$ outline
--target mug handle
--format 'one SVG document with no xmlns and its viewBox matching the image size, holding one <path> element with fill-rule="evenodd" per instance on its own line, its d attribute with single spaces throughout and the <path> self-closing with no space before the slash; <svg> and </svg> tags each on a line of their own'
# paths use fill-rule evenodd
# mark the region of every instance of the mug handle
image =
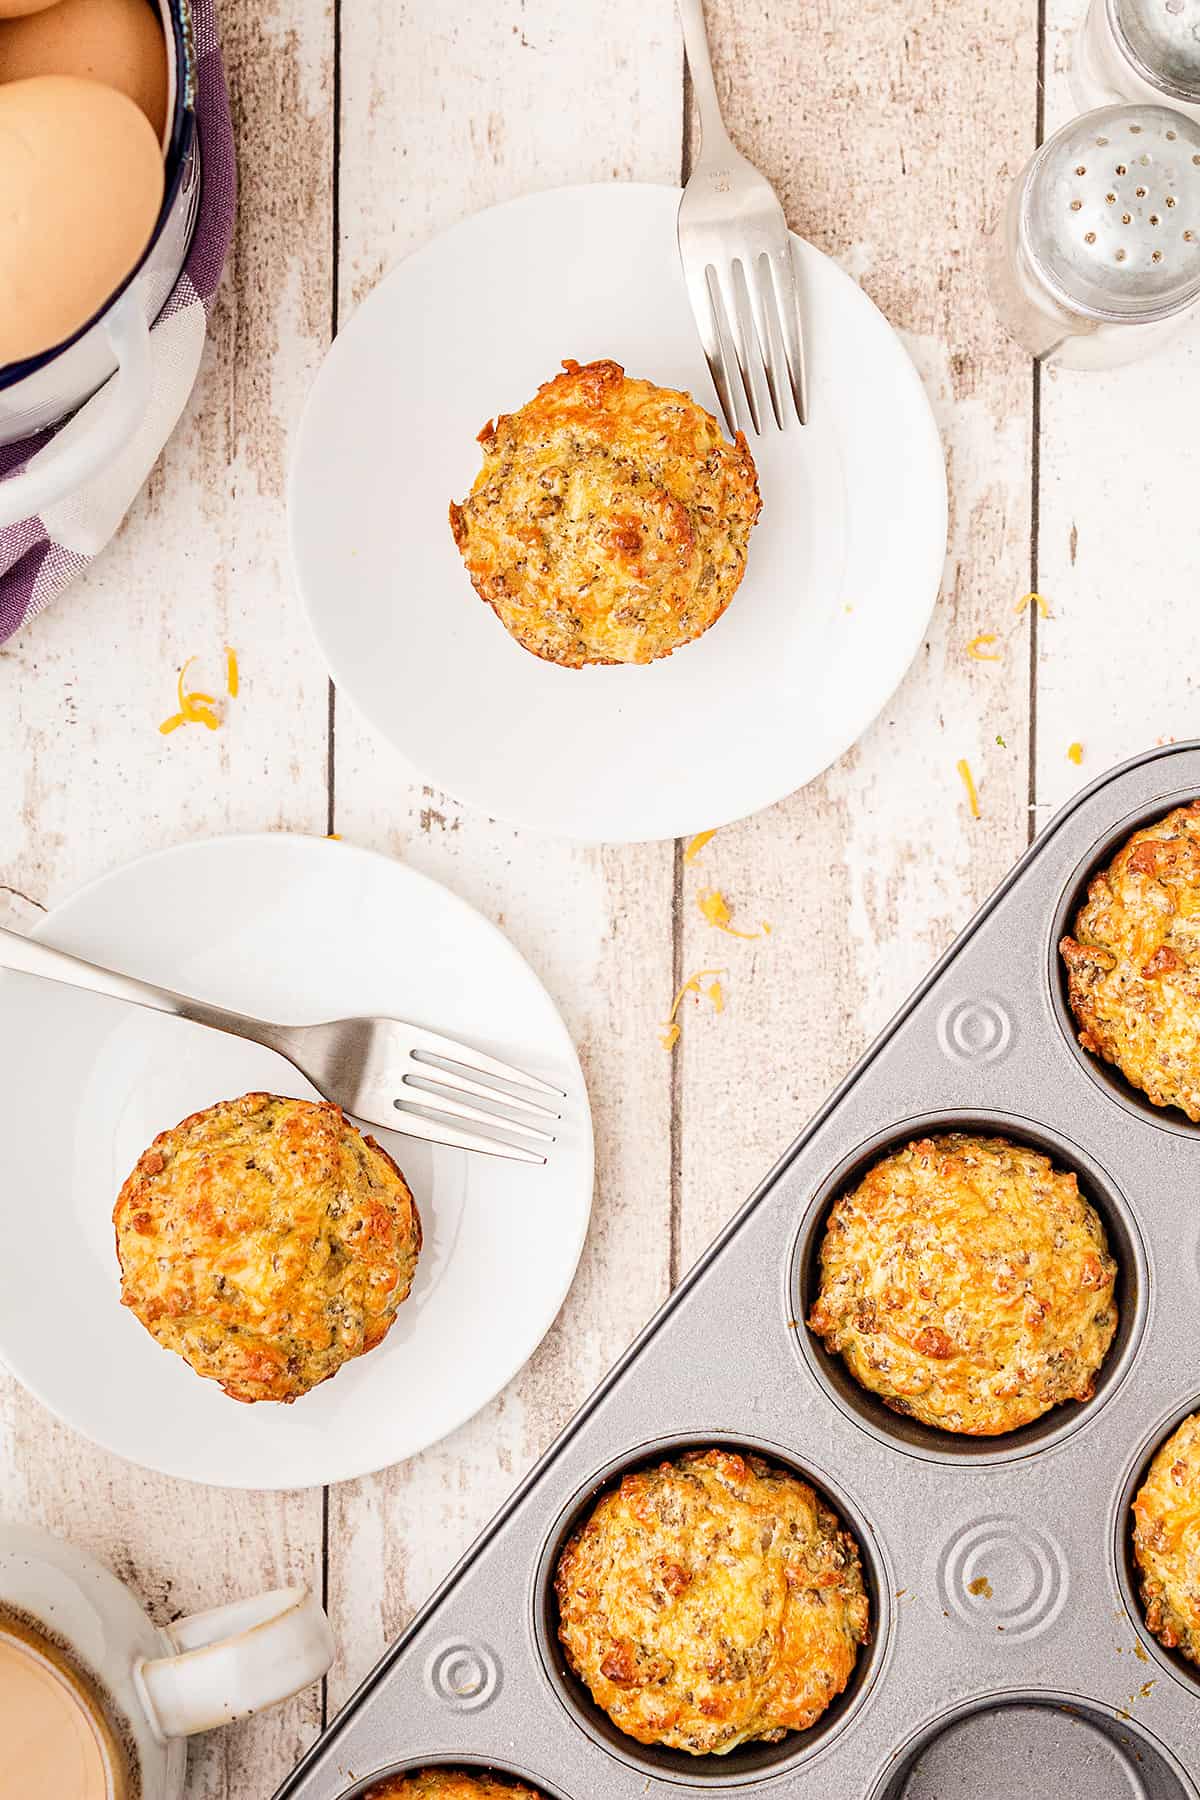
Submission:
<svg viewBox="0 0 1200 1800">
<path fill-rule="evenodd" d="M 220 1606 L 174 1622 L 165 1631 L 177 1654 L 155 1659 L 139 1658 L 134 1671 L 135 1683 L 151 1724 L 163 1740 L 186 1736 L 237 1721 L 288 1698 L 326 1674 L 334 1655 L 333 1635 L 323 1609 L 307 1588 L 281 1590 Z"/>
<path fill-rule="evenodd" d="M 0 529 L 38 515 L 90 481 L 123 450 L 144 420 L 151 402 L 152 364 L 149 327 L 137 287 L 134 283 L 113 304 L 103 324 L 118 368 L 100 391 L 109 395 L 105 404 L 88 413 L 88 402 L 30 462 L 23 472 L 0 482 Z"/>
</svg>

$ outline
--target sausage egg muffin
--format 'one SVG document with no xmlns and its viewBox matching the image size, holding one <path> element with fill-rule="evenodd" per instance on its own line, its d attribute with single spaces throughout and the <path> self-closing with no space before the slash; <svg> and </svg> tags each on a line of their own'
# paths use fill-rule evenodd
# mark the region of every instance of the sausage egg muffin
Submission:
<svg viewBox="0 0 1200 1800">
<path fill-rule="evenodd" d="M 627 377 L 620 364 L 606 360 L 583 365 L 570 361 L 519 410 L 487 424 L 479 435 L 484 463 L 465 502 L 450 505 L 450 526 L 473 586 L 519 644 L 540 658 L 568 666 L 651 662 L 703 634 L 725 610 L 744 574 L 749 537 L 760 510 L 756 469 L 743 433 L 729 443 L 714 418 L 686 394 Z"/>
<path fill-rule="evenodd" d="M 562 1552 L 556 1574 L 559 1632 L 569 1665 L 617 1727 L 640 1742 L 667 1746 L 695 1754 L 724 1754 L 751 1740 L 779 1741 L 788 1731 L 810 1728 L 849 1681 L 869 1629 L 869 1606 L 857 1544 L 827 1503 L 804 1481 L 749 1454 L 698 1449 L 626 1476 L 618 1488 L 603 1495 Z"/>
<path fill-rule="evenodd" d="M 1067 969 L 1069 1004 L 1077 1022 L 1081 1047 L 1113 1064 L 1157 1106 L 1178 1106 L 1192 1121 L 1200 1121 L 1200 801 L 1194 801 L 1131 836 L 1108 865 L 1090 881 L 1086 901 L 1059 947 Z"/>
<path fill-rule="evenodd" d="M 991 1436 L 1026 1425 L 1063 1400 L 1086 1400 L 1118 1326 L 1114 1294 L 1117 1272 L 1099 1215 L 1079 1193 L 1076 1175 L 1055 1168 L 1045 1154 L 998 1138 L 953 1133 L 912 1143 L 878 1162 L 831 1210 L 821 1248 L 819 1293 L 808 1322 L 830 1351 L 839 1353 L 859 1383 L 895 1410 L 939 1429 Z"/>
<path fill-rule="evenodd" d="M 452 1769 L 432 1768 L 392 1777 L 367 1789 L 364 1800 L 543 1800 L 535 1790 L 504 1778 Z"/>
<path fill-rule="evenodd" d="M 410 1291 L 421 1245 L 421 1225 L 413 1197 L 399 1168 L 372 1138 L 362 1136 L 335 1105 L 251 1093 L 193 1115 L 157 1137 L 121 1188 L 113 1213 L 123 1301 L 159 1343 L 181 1355 L 200 1376 L 217 1381 L 233 1399 L 293 1401 L 381 1342 Z"/>
<path fill-rule="evenodd" d="M 1148 1627 L 1166 1647 L 1177 1649 L 1191 1661 L 1200 1665 L 1200 1412 L 1187 1418 L 1156 1453 L 1144 1483 L 1133 1503 L 1135 1557 L 1142 1574 L 1142 1591 Z"/>
</svg>

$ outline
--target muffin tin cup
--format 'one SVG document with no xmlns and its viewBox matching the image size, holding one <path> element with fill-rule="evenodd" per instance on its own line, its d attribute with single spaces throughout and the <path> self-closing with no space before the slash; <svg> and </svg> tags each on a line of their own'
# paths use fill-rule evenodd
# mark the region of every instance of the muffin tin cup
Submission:
<svg viewBox="0 0 1200 1800">
<path fill-rule="evenodd" d="M 809 1759 L 850 1723 L 868 1694 L 886 1654 L 891 1616 L 889 1577 L 882 1546 L 858 1506 L 822 1469 L 798 1461 L 794 1453 L 773 1442 L 711 1431 L 700 1438 L 685 1433 L 659 1439 L 613 1461 L 572 1497 L 546 1539 L 537 1567 L 533 1598 L 534 1630 L 546 1677 L 567 1711 L 595 1743 L 651 1778 L 716 1787 L 740 1786 L 786 1773 Z M 639 1743 L 615 1726 L 567 1664 L 558 1636 L 558 1605 L 553 1586 L 559 1557 L 576 1528 L 583 1523 L 600 1496 L 616 1487 L 625 1475 L 678 1457 L 689 1450 L 713 1448 L 752 1454 L 808 1483 L 829 1503 L 858 1546 L 870 1604 L 871 1637 L 861 1651 L 850 1682 L 810 1731 L 789 1733 L 781 1742 L 745 1744 L 725 1754 L 696 1757 L 684 1751 Z"/>
<path fill-rule="evenodd" d="M 1071 934 L 1076 915 L 1086 899 L 1090 880 L 1105 868 L 1128 838 L 1173 810 L 1198 797 L 1194 790 L 1184 790 L 1155 799 L 1139 807 L 1114 825 L 1093 845 L 1065 883 L 1058 905 L 1048 947 L 1048 983 L 1055 1014 L 1069 1046 L 1083 1068 L 1115 1100 L 1156 1127 L 1200 1140 L 1200 1127 L 1177 1108 L 1156 1106 L 1113 1064 L 1083 1049 L 1078 1040 L 1078 1028 L 1068 1003 L 1066 969 L 1057 947 L 1064 935 Z"/>
<path fill-rule="evenodd" d="M 553 1800 L 643 1800 L 647 1794 L 709 1795 L 714 1786 L 803 1800 L 922 1800 L 930 1779 L 1000 1744 L 1013 1780 L 1063 1755 L 1062 1724 L 1074 1721 L 1090 1800 L 1127 1792 L 1151 1800 L 1200 1800 L 1200 1683 L 1146 1632 L 1128 1550 L 1129 1503 L 1151 1455 L 1195 1403 L 1195 1321 L 1200 1311 L 1200 1147 L 1195 1130 L 1119 1093 L 1078 1046 L 1063 1014 L 1055 946 L 1085 878 L 1133 829 L 1200 793 L 1200 745 L 1167 746 L 1118 769 L 1076 798 L 1038 840 L 641 1335 L 282 1788 L 277 1800 L 342 1800 L 368 1772 L 438 1762 L 511 1768 Z M 857 1537 L 873 1593 L 873 1638 L 849 1692 L 806 1734 L 726 1758 L 665 1755 L 620 1736 L 568 1674 L 558 1654 L 551 1582 L 559 1547 L 584 1506 L 626 1469 L 675 1450 L 709 1443 L 749 1448 L 811 1480 Z M 968 1440 L 918 1427 L 859 1392 L 803 1325 L 824 1212 L 867 1161 L 916 1136 L 965 1127 L 1031 1143 L 1076 1176 L 1101 1215 L 1120 1270 L 1120 1327 L 1089 1402 L 1067 1404 L 1006 1438 Z"/>
<path fill-rule="evenodd" d="M 1200 1409 L 1200 1392 L 1195 1392 L 1158 1422 L 1137 1446 L 1117 1495 L 1112 1524 L 1111 1546 L 1118 1587 L 1130 1615 L 1134 1619 L 1145 1654 L 1182 1683 L 1192 1696 L 1196 1707 L 1200 1710 L 1200 1666 L 1175 1649 L 1162 1645 L 1145 1624 L 1141 1602 L 1141 1573 L 1134 1553 L 1132 1505 L 1158 1452 L 1184 1421 Z"/>
<path fill-rule="evenodd" d="M 1198 1790 L 1178 1760 L 1148 1733 L 1131 1721 L 1112 1717 L 1085 1697 L 1067 1692 L 1030 1689 L 984 1695 L 936 1718 L 902 1749 L 872 1792 L 869 1800 L 983 1800 L 984 1794 L 1029 1794 L 1032 1768 L 1038 1770 L 1036 1793 L 1087 1794 L 1089 1800 L 1197 1800 Z"/>
<path fill-rule="evenodd" d="M 1134 1360 L 1146 1320 L 1148 1279 L 1146 1251 L 1137 1222 L 1122 1195 L 1097 1163 L 1063 1136 L 1024 1118 L 975 1109 L 916 1116 L 872 1135 L 835 1169 L 811 1202 L 795 1246 L 792 1283 L 797 1347 L 810 1372 L 842 1410 L 871 1434 L 912 1455 L 945 1464 L 965 1460 L 980 1464 L 1012 1461 L 1049 1448 L 1082 1429 L 1119 1386 Z M 995 1435 L 954 1434 L 896 1412 L 857 1382 L 838 1353 L 830 1352 L 806 1324 L 819 1292 L 821 1246 L 828 1218 L 836 1202 L 880 1160 L 914 1141 L 948 1133 L 998 1136 L 1045 1154 L 1058 1169 L 1077 1175 L 1080 1193 L 1098 1213 L 1119 1269 L 1115 1293 L 1119 1319 L 1117 1332 L 1096 1378 L 1092 1399 L 1061 1404 L 1023 1427 Z"/>
<path fill-rule="evenodd" d="M 502 1778 L 525 1786 L 542 1795 L 545 1800 L 569 1800 L 560 1788 L 548 1784 L 527 1770 L 511 1763 L 503 1764 L 496 1760 L 486 1763 L 439 1752 L 398 1760 L 356 1780 L 339 1796 L 339 1800 L 362 1800 L 376 1784 L 389 1778 L 442 1768 Z"/>
</svg>

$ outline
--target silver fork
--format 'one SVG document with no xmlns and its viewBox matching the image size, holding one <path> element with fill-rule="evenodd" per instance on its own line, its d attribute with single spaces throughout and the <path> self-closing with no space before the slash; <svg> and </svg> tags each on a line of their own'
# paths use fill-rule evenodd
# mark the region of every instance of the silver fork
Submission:
<svg viewBox="0 0 1200 1800">
<path fill-rule="evenodd" d="M 807 424 L 807 393 L 800 309 L 790 236 L 781 204 L 766 178 L 735 149 L 726 130 L 716 92 L 701 0 L 677 0 L 702 135 L 701 151 L 680 202 L 678 217 L 679 250 L 693 315 L 730 435 L 738 430 L 736 394 L 730 375 L 732 349 L 753 430 L 762 433 L 755 369 L 762 368 L 777 428 L 783 431 L 788 411 L 780 365 L 782 353 L 791 405 L 800 424 Z"/>
<path fill-rule="evenodd" d="M 261 1044 L 286 1058 L 323 1096 L 357 1118 L 380 1127 L 436 1143 L 526 1163 L 545 1164 L 547 1147 L 551 1146 L 563 1091 L 494 1057 L 423 1028 L 386 1018 L 357 1018 L 300 1026 L 284 1026 L 254 1019 L 100 967 L 31 938 L 0 927 L 0 967 L 52 980 L 162 1012 Z M 488 1127 L 486 1133 L 463 1129 L 458 1120 Z M 496 1130 L 523 1141 L 515 1144 L 491 1134 Z"/>
</svg>

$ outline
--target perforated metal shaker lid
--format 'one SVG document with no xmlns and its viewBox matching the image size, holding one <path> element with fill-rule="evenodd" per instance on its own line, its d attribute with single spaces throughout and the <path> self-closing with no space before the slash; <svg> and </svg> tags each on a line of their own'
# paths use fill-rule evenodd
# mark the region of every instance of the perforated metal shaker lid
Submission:
<svg viewBox="0 0 1200 1800">
<path fill-rule="evenodd" d="M 1098 109 L 1073 120 L 1047 141 L 1029 167 L 1021 210 L 1021 230 L 1025 248 L 1038 272 L 1070 307 L 1098 320 L 1133 322 L 1168 317 L 1200 297 L 1200 124 L 1164 106 L 1122 104 Z"/>
<path fill-rule="evenodd" d="M 1200 0 L 1107 0 L 1110 21 L 1114 32 L 1132 62 L 1151 85 L 1193 103 L 1200 103 Z"/>
</svg>

